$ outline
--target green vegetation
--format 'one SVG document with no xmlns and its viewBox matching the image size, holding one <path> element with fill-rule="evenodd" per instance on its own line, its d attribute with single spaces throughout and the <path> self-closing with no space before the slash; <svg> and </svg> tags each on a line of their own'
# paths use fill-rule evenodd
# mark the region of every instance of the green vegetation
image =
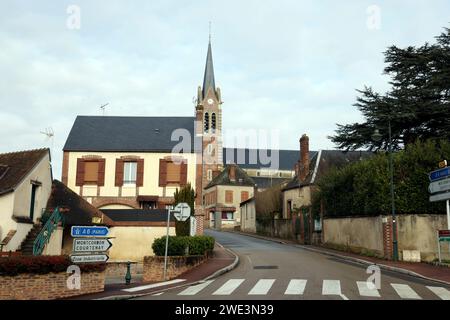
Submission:
<svg viewBox="0 0 450 320">
<path fill-rule="evenodd" d="M 174 205 L 184 202 L 190 206 L 191 210 L 191 216 L 194 216 L 195 194 L 195 192 L 190 183 L 179 190 L 177 189 L 174 195 L 174 201 L 175 199 Z M 176 229 L 176 236 L 189 236 L 190 230 L 190 218 L 185 221 L 175 221 Z"/>
<path fill-rule="evenodd" d="M 195 236 L 191 237 L 187 236 L 169 236 L 168 247 L 168 256 L 200 255 L 204 255 L 205 254 L 213 251 L 215 243 L 215 238 L 208 236 Z M 164 256 L 165 254 L 166 236 L 154 240 L 152 247 L 153 251 L 156 256 Z"/>
<path fill-rule="evenodd" d="M 351 164 L 339 169 L 332 169 L 318 181 L 318 190 L 314 195 L 312 201 L 313 213 L 317 215 L 322 204 L 324 217 L 355 216 L 374 216 L 382 214 L 390 214 L 391 206 L 390 198 L 388 154 L 380 153 L 369 159 Z M 418 142 L 406 146 L 406 148 L 394 154 L 394 178 L 396 211 L 400 214 L 445 214 L 445 206 L 443 202 L 430 203 L 428 189 L 429 182 L 428 173 L 437 169 L 438 162 L 444 159 L 450 159 L 450 141 L 433 141 L 424 142 Z"/>
</svg>

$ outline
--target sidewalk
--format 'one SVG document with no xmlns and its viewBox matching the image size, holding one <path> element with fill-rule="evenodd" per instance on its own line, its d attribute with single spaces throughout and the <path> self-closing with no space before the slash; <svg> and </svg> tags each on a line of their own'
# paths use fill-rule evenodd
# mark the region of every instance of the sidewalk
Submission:
<svg viewBox="0 0 450 320">
<path fill-rule="evenodd" d="M 450 268 L 443 266 L 437 266 L 426 263 L 412 263 L 399 261 L 397 262 L 371 257 L 364 256 L 352 253 L 335 250 L 315 245 L 303 245 L 299 244 L 295 241 L 291 240 L 276 238 L 264 236 L 236 231 L 226 231 L 243 235 L 283 244 L 287 244 L 296 246 L 306 250 L 328 255 L 342 259 L 367 265 L 371 265 L 376 264 L 382 269 L 401 273 L 443 283 L 449 285 L 450 285 Z"/>
<path fill-rule="evenodd" d="M 136 281 L 129 285 L 113 283 L 105 283 L 105 291 L 100 293 L 84 295 L 68 298 L 68 300 L 110 300 L 129 299 L 135 297 L 158 293 L 170 289 L 192 285 L 218 276 L 235 268 L 239 260 L 238 256 L 216 242 L 213 257 L 209 259 L 199 266 L 183 274 L 176 278 L 169 281 L 156 283 L 144 283 Z"/>
</svg>

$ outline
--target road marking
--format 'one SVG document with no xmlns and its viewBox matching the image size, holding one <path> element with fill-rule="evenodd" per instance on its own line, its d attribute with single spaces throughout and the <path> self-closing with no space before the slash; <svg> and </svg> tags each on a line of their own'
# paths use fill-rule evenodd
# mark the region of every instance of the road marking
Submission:
<svg viewBox="0 0 450 320">
<path fill-rule="evenodd" d="M 193 286 L 191 286 L 189 287 L 178 294 L 179 295 L 194 295 L 198 293 L 205 288 L 215 280 L 210 280 Z"/>
<path fill-rule="evenodd" d="M 230 279 L 217 290 L 212 294 L 215 295 L 229 295 L 241 285 L 245 280 L 246 279 Z"/>
<path fill-rule="evenodd" d="M 444 300 L 450 300 L 450 291 L 444 288 L 440 287 L 427 286 L 428 289 L 430 290 L 441 299 Z"/>
<path fill-rule="evenodd" d="M 174 280 L 163 282 L 147 285 L 137 287 L 126 289 L 122 289 L 122 291 L 131 292 L 133 292 L 145 290 L 159 287 L 177 283 L 187 281 L 184 279 L 176 279 Z"/>
<path fill-rule="evenodd" d="M 369 283 L 366 281 L 357 281 L 357 285 L 358 287 L 359 293 L 361 296 L 370 297 L 380 297 L 379 291 L 377 289 L 373 283 L 371 283 L 373 287 L 369 287 Z"/>
<path fill-rule="evenodd" d="M 402 299 L 422 299 L 410 286 L 403 284 L 392 284 L 391 282 L 391 285 L 397 293 Z"/>
<path fill-rule="evenodd" d="M 285 295 L 302 295 L 304 292 L 306 286 L 307 280 L 299 279 L 292 279 L 289 283 L 287 288 L 285 292 Z"/>
<path fill-rule="evenodd" d="M 153 294 L 152 296 L 162 296 L 160 295 L 164 294 L 164 292 L 160 292 L 160 293 Z"/>
<path fill-rule="evenodd" d="M 338 280 L 323 280 L 322 295 L 336 295 L 340 296 L 343 300 L 349 300 L 346 296 L 342 294 L 341 290 L 340 281 Z"/>
<path fill-rule="evenodd" d="M 257 282 L 257 283 L 251 290 L 248 294 L 251 295 L 266 295 L 272 286 L 275 281 L 275 279 L 262 279 Z"/>
</svg>

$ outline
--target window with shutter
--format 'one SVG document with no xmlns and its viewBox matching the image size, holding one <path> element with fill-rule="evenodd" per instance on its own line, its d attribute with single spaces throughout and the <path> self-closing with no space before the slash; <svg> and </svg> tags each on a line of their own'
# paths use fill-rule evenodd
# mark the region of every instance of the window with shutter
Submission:
<svg viewBox="0 0 450 320">
<path fill-rule="evenodd" d="M 228 203 L 233 203 L 233 191 L 228 190 L 226 191 L 225 192 L 225 202 Z"/>
<path fill-rule="evenodd" d="M 85 161 L 84 164 L 84 183 L 87 184 L 96 184 L 98 183 L 99 173 L 99 162 L 97 161 Z"/>
<path fill-rule="evenodd" d="M 125 185 L 136 185 L 137 177 L 137 162 L 124 162 L 124 166 L 123 183 Z"/>
<path fill-rule="evenodd" d="M 168 162 L 167 165 L 167 182 L 170 183 L 180 183 L 181 173 L 181 166 L 180 164 L 176 164 L 172 162 Z"/>
<path fill-rule="evenodd" d="M 245 202 L 244 201 L 248 200 L 249 196 L 249 193 L 246 191 L 242 191 L 241 194 L 241 202 Z"/>
<path fill-rule="evenodd" d="M 167 185 L 167 161 L 164 159 L 160 159 L 159 174 L 159 186 L 163 187 Z"/>
<path fill-rule="evenodd" d="M 78 158 L 77 161 L 76 182 L 76 186 L 81 186 L 84 184 L 84 180 L 85 164 L 84 160 L 80 158 Z"/>
</svg>

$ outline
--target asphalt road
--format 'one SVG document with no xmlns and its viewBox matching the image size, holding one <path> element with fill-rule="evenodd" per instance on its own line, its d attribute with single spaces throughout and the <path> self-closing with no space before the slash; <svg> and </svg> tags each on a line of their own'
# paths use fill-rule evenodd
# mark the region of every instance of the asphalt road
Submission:
<svg viewBox="0 0 450 320">
<path fill-rule="evenodd" d="M 138 299 L 165 300 L 251 300 L 277 299 L 288 300 L 309 299 L 362 300 L 370 299 L 381 300 L 422 299 L 433 300 L 450 299 L 450 287 L 434 282 L 398 273 L 381 270 L 379 290 L 366 283 L 372 273 L 368 274 L 365 266 L 349 262 L 325 255 L 305 250 L 298 246 L 287 245 L 232 233 L 207 230 L 206 234 L 214 236 L 219 243 L 232 250 L 239 255 L 240 261 L 235 269 L 215 279 L 196 286 L 174 289 L 155 296 L 146 296 Z"/>
</svg>

